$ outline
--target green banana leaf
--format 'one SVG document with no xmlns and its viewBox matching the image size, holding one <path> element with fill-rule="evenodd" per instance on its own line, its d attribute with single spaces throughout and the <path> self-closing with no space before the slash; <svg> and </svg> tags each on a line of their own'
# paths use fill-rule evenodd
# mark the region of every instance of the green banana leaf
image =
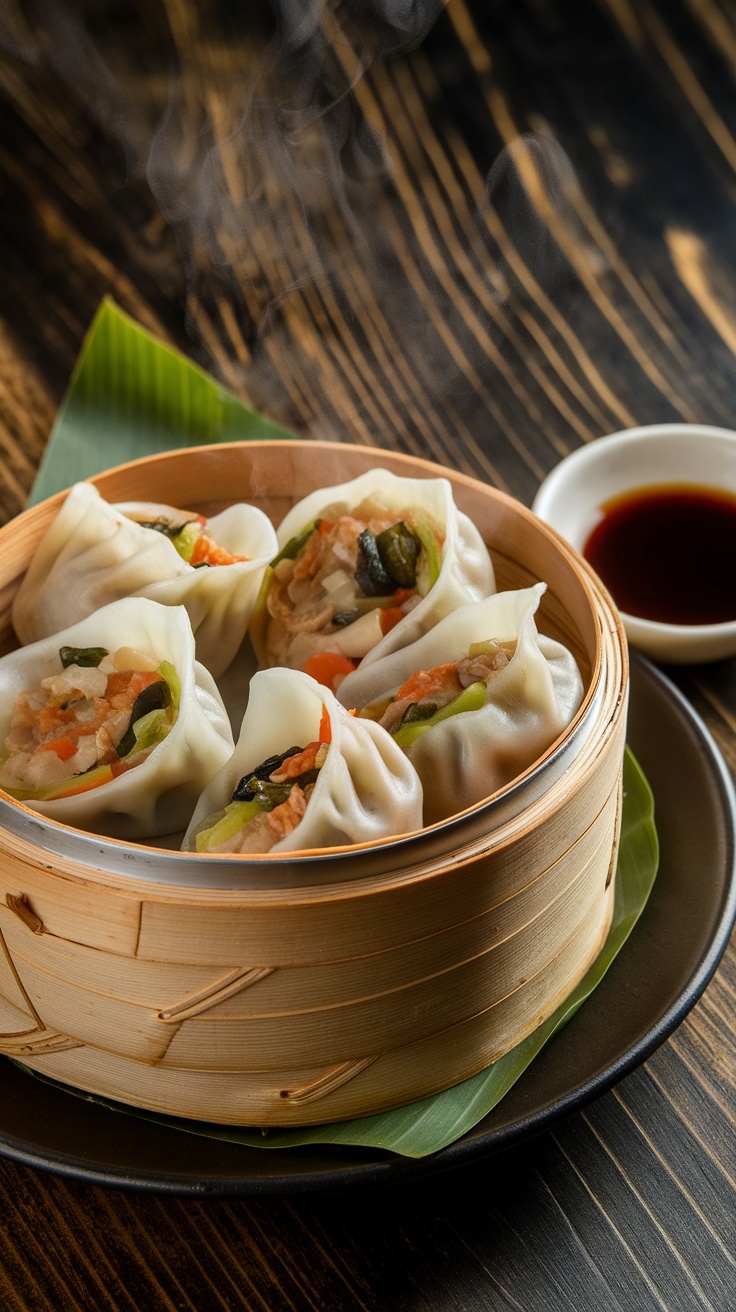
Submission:
<svg viewBox="0 0 736 1312">
<path fill-rule="evenodd" d="M 150 1120 L 190 1134 L 202 1135 L 252 1147 L 285 1149 L 297 1146 L 323 1144 L 375 1147 L 413 1158 L 425 1157 L 453 1143 L 489 1113 L 521 1076 L 540 1051 L 573 1016 L 598 985 L 632 931 L 647 902 L 657 871 L 659 853 L 651 788 L 628 748 L 624 764 L 624 800 L 612 923 L 605 943 L 595 962 L 563 1004 L 524 1041 L 485 1070 L 449 1089 L 396 1110 L 354 1120 L 293 1130 L 229 1127 L 162 1115 L 137 1109 L 70 1089 L 72 1093 L 116 1111 Z"/>
<path fill-rule="evenodd" d="M 86 337 L 66 395 L 62 402 L 28 504 L 33 504 L 70 485 L 112 467 L 145 456 L 186 446 L 238 440 L 294 438 L 294 433 L 250 409 L 188 359 L 141 328 L 109 299 L 103 300 Z"/>
</svg>

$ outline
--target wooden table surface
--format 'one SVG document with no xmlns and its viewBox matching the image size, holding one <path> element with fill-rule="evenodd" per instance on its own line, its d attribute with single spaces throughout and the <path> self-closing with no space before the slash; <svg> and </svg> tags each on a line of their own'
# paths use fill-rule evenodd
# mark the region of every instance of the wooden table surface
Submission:
<svg viewBox="0 0 736 1312">
<path fill-rule="evenodd" d="M 602 434 L 637 424 L 681 420 L 736 427 L 736 9 L 728 0 L 462 0 L 410 3 L 226 5 L 225 0 L 63 0 L 42 6 L 7 0 L 0 12 L 0 511 L 4 520 L 21 511 L 86 329 L 106 293 L 261 409 L 304 434 L 395 448 L 457 466 L 530 502 L 541 479 L 566 453 Z M 734 1301 L 734 995 L 736 951 L 732 944 L 701 1000 L 667 1042 L 641 1067 L 585 1109 L 504 1155 L 398 1187 L 332 1196 L 208 1200 L 135 1193 L 66 1178 L 0 1158 L 0 1307 L 14 1309 L 525 1309 L 707 1309 L 724 1312 Z M 736 661 L 674 671 L 674 678 L 716 737 L 730 770 L 736 768 Z"/>
</svg>

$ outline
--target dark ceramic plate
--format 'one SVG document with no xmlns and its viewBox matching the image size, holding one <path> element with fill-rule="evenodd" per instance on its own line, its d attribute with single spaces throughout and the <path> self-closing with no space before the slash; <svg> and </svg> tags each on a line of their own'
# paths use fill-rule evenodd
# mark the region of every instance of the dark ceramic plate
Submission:
<svg viewBox="0 0 736 1312">
<path fill-rule="evenodd" d="M 648 906 L 625 948 L 591 998 L 490 1114 L 455 1144 L 418 1163 L 375 1150 L 317 1147 L 285 1151 L 246 1148 L 190 1135 L 88 1102 L 33 1078 L 3 1058 L 0 1106 L 0 1152 L 24 1163 L 92 1182 L 173 1194 L 200 1196 L 259 1196 L 368 1187 L 460 1165 L 511 1145 L 547 1127 L 600 1094 L 644 1060 L 674 1029 L 702 994 L 724 950 L 736 913 L 736 802 L 722 759 L 701 721 L 675 687 L 649 662 L 633 657 L 629 742 L 653 786 L 662 863 Z"/>
</svg>

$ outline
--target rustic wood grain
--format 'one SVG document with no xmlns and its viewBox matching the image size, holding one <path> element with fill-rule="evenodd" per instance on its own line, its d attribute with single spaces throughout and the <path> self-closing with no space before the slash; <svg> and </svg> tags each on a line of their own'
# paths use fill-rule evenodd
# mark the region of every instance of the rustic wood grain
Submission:
<svg viewBox="0 0 736 1312">
<path fill-rule="evenodd" d="M 414 35 L 325 2 L 308 50 L 278 41 L 286 4 L 231 6 L 217 0 L 61 0 L 51 7 L 8 0 L 0 18 L 0 514 L 5 521 L 22 508 L 85 331 L 104 293 L 212 371 L 237 392 L 307 436 L 374 443 L 448 463 L 530 502 L 541 477 L 570 449 L 623 426 L 680 419 L 733 427 L 736 413 L 736 172 L 736 16 L 730 0 L 451 0 Z M 4 1309 L 377 1309 L 655 1309 L 724 1312 L 734 1299 L 735 948 L 732 944 L 700 1003 L 661 1049 L 614 1090 L 555 1129 L 510 1152 L 442 1177 L 366 1195 L 247 1202 L 140 1195 L 89 1185 L 0 1159 L 0 1303 Z M 673 672 L 736 771 L 736 661 Z"/>
</svg>

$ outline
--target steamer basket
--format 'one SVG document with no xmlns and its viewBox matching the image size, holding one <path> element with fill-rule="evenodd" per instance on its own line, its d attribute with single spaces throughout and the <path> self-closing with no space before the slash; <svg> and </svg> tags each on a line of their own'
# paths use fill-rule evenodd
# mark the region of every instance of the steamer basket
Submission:
<svg viewBox="0 0 736 1312">
<path fill-rule="evenodd" d="M 0 795 L 0 1051 L 73 1086 L 171 1114 L 231 1124 L 302 1125 L 366 1115 L 431 1094 L 472 1075 L 518 1043 L 550 1014 L 572 989 L 601 948 L 610 924 L 619 827 L 628 673 L 624 632 L 609 597 L 582 558 L 518 502 L 467 477 L 417 459 L 362 447 L 295 441 L 223 445 L 175 452 L 122 466 L 92 480 L 109 501 L 146 499 L 214 513 L 236 500 L 252 501 L 278 522 L 293 503 L 318 487 L 344 482 L 378 465 L 406 477 L 447 477 L 459 506 L 476 522 L 491 550 L 499 589 L 547 581 L 538 627 L 571 647 L 582 671 L 586 695 L 573 725 L 511 788 L 447 822 L 399 840 L 286 857 L 205 857 L 99 838 L 49 820 Z M 62 493 L 24 513 L 0 532 L 0 643 L 4 651 L 16 646 L 9 619 L 12 599 L 37 544 L 64 500 Z"/>
</svg>

